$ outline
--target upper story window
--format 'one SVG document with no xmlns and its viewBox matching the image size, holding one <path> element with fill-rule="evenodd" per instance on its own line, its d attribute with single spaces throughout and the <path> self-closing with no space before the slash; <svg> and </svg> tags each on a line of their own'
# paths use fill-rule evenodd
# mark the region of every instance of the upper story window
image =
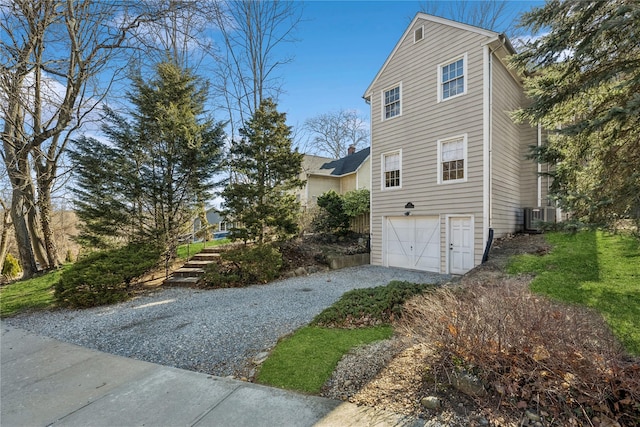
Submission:
<svg viewBox="0 0 640 427">
<path fill-rule="evenodd" d="M 438 66 L 438 100 L 443 101 L 466 93 L 467 55 L 452 60 Z"/>
<path fill-rule="evenodd" d="M 455 181 L 466 181 L 467 175 L 467 136 L 463 135 L 449 139 L 438 141 L 438 183 L 445 183 Z"/>
<path fill-rule="evenodd" d="M 398 188 L 401 186 L 401 153 L 398 151 L 394 152 L 383 154 L 382 158 L 383 180 L 383 189 Z"/>
<path fill-rule="evenodd" d="M 383 119 L 388 119 L 400 115 L 401 111 L 401 86 L 399 85 L 383 92 Z"/>
</svg>

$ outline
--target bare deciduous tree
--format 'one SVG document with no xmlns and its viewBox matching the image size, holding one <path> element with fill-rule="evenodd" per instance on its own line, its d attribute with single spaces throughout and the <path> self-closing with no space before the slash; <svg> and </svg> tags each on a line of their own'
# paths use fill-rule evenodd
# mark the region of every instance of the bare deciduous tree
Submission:
<svg viewBox="0 0 640 427">
<path fill-rule="evenodd" d="M 88 0 L 0 0 L 0 53 L 1 63 L 0 90 L 3 126 L 1 135 L 3 146 L 1 154 L 12 186 L 11 215 L 25 277 L 31 277 L 38 269 L 36 260 L 45 268 L 52 268 L 60 264 L 51 226 L 51 191 L 58 173 L 58 166 L 72 132 L 80 127 L 87 116 L 102 99 L 118 70 L 112 69 L 105 73 L 126 44 L 129 35 L 141 22 L 157 18 L 156 13 L 149 11 L 144 3 L 128 3 Z"/>
<path fill-rule="evenodd" d="M 335 158 L 346 156 L 349 146 L 353 146 L 358 149 L 367 144 L 369 139 L 368 121 L 359 115 L 357 111 L 340 109 L 340 110 L 329 112 L 307 119 L 304 126 L 306 131 L 310 134 L 310 138 L 309 145 L 305 151 L 309 151 L 314 154 L 325 155 Z"/>
<path fill-rule="evenodd" d="M 270 1 L 240 0 L 228 0 L 215 3 L 216 8 L 214 16 L 216 25 L 221 33 L 223 44 L 223 51 L 219 56 L 218 84 L 217 89 L 222 94 L 224 107 L 229 112 L 231 129 L 230 135 L 233 139 L 236 130 L 243 126 L 244 122 L 256 112 L 264 99 L 270 98 L 277 102 L 278 96 L 282 90 L 282 82 L 276 71 L 283 65 L 290 62 L 292 58 L 281 54 L 282 45 L 294 41 L 294 31 L 301 19 L 301 8 L 293 1 L 274 0 Z"/>
<path fill-rule="evenodd" d="M 137 50 L 138 57 L 137 61 L 140 67 L 150 68 L 151 72 L 156 64 L 169 61 L 184 69 L 189 69 L 196 72 L 209 56 L 215 57 L 215 47 L 213 39 L 207 36 L 214 18 L 217 7 L 214 2 L 189 0 L 154 0 L 154 4 L 160 7 L 165 12 L 156 20 L 144 23 L 136 33 L 136 38 L 143 48 Z"/>
<path fill-rule="evenodd" d="M 9 206 L 5 203 L 4 198 L 0 195 L 0 207 L 2 210 L 0 213 L 0 270 L 1 270 L 5 260 L 7 252 L 8 246 L 9 235 L 9 231 L 11 227 Z"/>
<path fill-rule="evenodd" d="M 509 3 L 513 3 L 513 1 L 503 0 L 458 0 L 444 1 L 431 0 L 424 2 L 421 8 L 422 11 L 429 14 L 443 17 L 468 24 L 506 34 L 511 38 L 517 36 L 517 29 L 518 13 L 513 9 L 509 9 Z"/>
</svg>

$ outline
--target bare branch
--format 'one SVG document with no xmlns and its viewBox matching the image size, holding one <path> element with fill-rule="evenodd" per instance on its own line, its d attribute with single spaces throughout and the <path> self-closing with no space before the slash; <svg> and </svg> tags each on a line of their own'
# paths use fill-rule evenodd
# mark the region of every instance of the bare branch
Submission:
<svg viewBox="0 0 640 427">
<path fill-rule="evenodd" d="M 311 148 L 314 154 L 323 154 L 335 158 L 339 158 L 347 155 L 348 149 L 352 145 L 356 150 L 368 144 L 369 137 L 368 122 L 365 118 L 358 115 L 358 112 L 354 110 L 342 110 L 321 114 L 317 116 L 306 120 L 304 127 L 311 137 Z"/>
</svg>

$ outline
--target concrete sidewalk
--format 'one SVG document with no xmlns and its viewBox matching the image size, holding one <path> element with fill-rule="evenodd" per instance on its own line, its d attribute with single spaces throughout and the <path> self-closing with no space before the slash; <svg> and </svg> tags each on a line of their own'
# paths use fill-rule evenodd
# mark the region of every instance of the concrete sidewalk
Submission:
<svg viewBox="0 0 640 427">
<path fill-rule="evenodd" d="M 337 401 L 169 367 L 107 354 L 40 336 L 0 323 L 0 423 L 1 427 L 24 426 L 268 426 L 414 426 L 421 425 L 413 419 Z"/>
</svg>

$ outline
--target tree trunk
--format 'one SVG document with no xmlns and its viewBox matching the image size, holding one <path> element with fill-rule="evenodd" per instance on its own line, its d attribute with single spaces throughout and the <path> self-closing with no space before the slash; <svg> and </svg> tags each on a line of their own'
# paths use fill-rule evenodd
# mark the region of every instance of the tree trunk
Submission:
<svg viewBox="0 0 640 427">
<path fill-rule="evenodd" d="M 46 268 L 51 269 L 56 268 L 61 265 L 53 231 L 51 225 L 51 216 L 52 216 L 50 188 L 47 188 L 46 194 L 43 194 L 43 190 L 41 187 L 40 190 L 38 200 L 38 204 L 40 216 L 40 223 L 44 241 L 45 251 L 48 263 Z"/>
<path fill-rule="evenodd" d="M 5 166 L 12 186 L 12 196 L 10 214 L 14 229 L 21 264 L 23 271 L 23 278 L 30 278 L 38 271 L 34 255 L 31 237 L 27 223 L 27 214 L 30 210 L 34 210 L 33 199 L 28 197 L 33 195 L 33 187 L 28 165 L 28 153 L 25 149 L 19 150 L 15 147 L 23 147 L 15 129 L 10 122 L 6 122 L 2 136 L 3 142 Z M 19 117 L 21 112 L 14 112 L 13 117 Z"/>
<path fill-rule="evenodd" d="M 38 271 L 34 255 L 32 248 L 31 239 L 26 220 L 25 197 L 19 188 L 14 187 L 12 195 L 11 213 L 11 217 L 13 225 L 20 258 L 21 266 L 23 270 L 23 278 L 30 278 Z"/>
<path fill-rule="evenodd" d="M 28 232 L 29 231 L 32 248 L 35 258 L 42 268 L 48 265 L 43 242 L 39 232 L 38 212 L 35 206 L 30 205 L 26 216 Z M 28 200 L 35 200 L 33 193 Z"/>
<path fill-rule="evenodd" d="M 207 218 L 206 213 L 206 209 L 204 201 L 201 200 L 198 205 L 198 217 L 200 221 L 200 230 L 199 231 L 202 236 L 205 243 L 209 241 L 210 233 L 210 225 Z"/>
<path fill-rule="evenodd" d="M 40 217 L 40 230 L 42 234 L 44 242 L 44 251 L 46 255 L 46 263 L 42 265 L 46 269 L 56 268 L 61 265 L 60 259 L 51 224 L 52 211 L 51 192 L 56 174 L 56 162 L 51 160 L 56 154 L 58 144 L 57 143 L 58 135 L 53 138 L 49 151 L 49 156 L 45 157 L 39 149 L 35 150 L 35 167 L 38 190 L 37 204 Z"/>
<path fill-rule="evenodd" d="M 8 243 L 9 227 L 10 229 L 11 224 L 9 221 L 10 216 L 10 212 L 4 202 L 0 200 L 0 203 L 3 209 L 2 218 L 2 230 L 0 234 L 0 271 L 3 265 L 6 258 Z"/>
</svg>

